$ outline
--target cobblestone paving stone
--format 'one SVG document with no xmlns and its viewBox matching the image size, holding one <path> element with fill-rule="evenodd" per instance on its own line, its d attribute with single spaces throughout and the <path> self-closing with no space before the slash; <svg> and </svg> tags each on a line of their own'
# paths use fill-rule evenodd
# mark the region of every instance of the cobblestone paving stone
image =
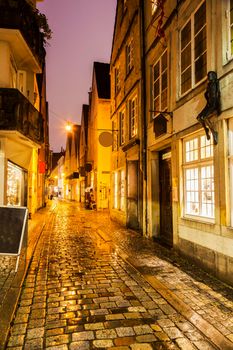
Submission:
<svg viewBox="0 0 233 350">
<path fill-rule="evenodd" d="M 207 350 L 216 349 L 193 325 L 182 316 L 154 289 L 149 285 L 135 269 L 120 258 L 116 249 L 99 237 L 96 229 L 102 226 L 112 234 L 112 238 L 121 246 L 133 253 L 137 252 L 137 260 L 140 265 L 144 259 L 149 259 L 149 266 L 153 271 L 154 263 L 158 266 L 158 257 L 153 258 L 149 251 L 140 253 L 130 246 L 130 240 L 133 236 L 135 246 L 141 238 L 135 233 L 125 230 L 120 231 L 116 225 L 108 221 L 107 216 L 103 213 L 80 211 L 77 206 L 60 203 L 56 212 L 52 214 L 40 238 L 27 274 L 7 346 L 7 350 L 37 350 L 41 349 L 60 350 L 71 350 L 113 349 L 120 350 L 179 349 L 188 350 L 194 349 Z M 232 324 L 232 301 L 220 290 L 205 285 L 206 293 L 201 281 L 197 283 L 183 271 L 177 268 L 177 277 L 172 270 L 170 261 L 161 260 L 162 270 L 164 264 L 165 270 L 156 275 L 170 284 L 169 273 L 176 279 L 173 286 L 174 291 L 178 291 L 191 303 L 189 299 L 195 298 L 195 305 L 199 305 L 200 310 L 204 309 L 206 315 L 211 315 L 208 310 L 215 307 L 219 324 L 223 323 L 228 335 L 233 333 Z M 221 311 L 216 300 L 220 300 L 225 309 Z M 208 302 L 203 299 L 203 295 L 207 298 L 212 295 Z M 129 234 L 124 239 L 122 232 Z M 202 293 L 198 293 L 199 288 Z"/>
</svg>

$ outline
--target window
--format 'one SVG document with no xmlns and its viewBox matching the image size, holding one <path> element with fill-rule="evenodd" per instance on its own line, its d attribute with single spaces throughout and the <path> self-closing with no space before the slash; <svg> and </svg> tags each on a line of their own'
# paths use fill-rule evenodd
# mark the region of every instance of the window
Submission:
<svg viewBox="0 0 233 350">
<path fill-rule="evenodd" d="M 206 4 L 204 1 L 197 11 L 192 15 L 190 19 L 186 24 L 181 31 L 180 35 L 181 45 L 180 43 L 181 51 L 181 90 L 181 94 L 183 94 L 191 89 L 197 85 L 202 79 L 206 77 L 207 71 L 207 55 L 206 20 Z"/>
<path fill-rule="evenodd" d="M 116 69 L 115 67 L 115 94 L 117 94 L 119 92 L 120 88 L 120 71 L 118 66 Z"/>
<path fill-rule="evenodd" d="M 118 136 L 117 123 L 118 122 L 114 121 L 112 123 L 112 133 L 113 137 L 112 150 L 115 151 L 118 149 Z"/>
<path fill-rule="evenodd" d="M 229 138 L 228 136 L 229 142 L 228 158 L 229 164 L 229 173 L 230 179 L 229 177 L 230 197 L 230 210 L 231 208 L 230 214 L 231 222 L 231 226 L 233 226 L 233 118 L 232 118 L 228 120 L 229 126 Z"/>
<path fill-rule="evenodd" d="M 126 75 L 128 75 L 132 69 L 133 67 L 133 51 L 132 40 L 130 40 L 128 44 L 126 46 Z"/>
<path fill-rule="evenodd" d="M 165 51 L 161 57 L 152 68 L 152 73 L 153 89 L 152 93 L 153 97 L 153 105 L 152 109 L 155 111 L 163 111 L 167 109 L 167 104 L 168 104 L 167 100 L 168 96 L 167 92 L 168 90 L 168 76 L 167 70 L 168 72 L 167 61 L 167 51 Z"/>
<path fill-rule="evenodd" d="M 158 0 L 151 0 L 151 3 L 152 15 L 154 14 L 158 6 Z"/>
<path fill-rule="evenodd" d="M 135 97 L 129 100 L 129 114 L 130 132 L 130 138 L 133 138 L 137 133 L 137 98 L 135 95 Z"/>
<path fill-rule="evenodd" d="M 227 22 L 228 30 L 227 28 L 228 40 L 227 55 L 227 59 L 231 59 L 233 56 L 233 0 L 228 0 L 228 8 L 226 12 Z"/>
<path fill-rule="evenodd" d="M 184 172 L 184 200 L 185 198 L 184 214 L 190 216 L 197 216 L 210 219 L 214 219 L 215 215 L 214 188 L 214 177 L 213 154 L 213 140 L 207 140 L 206 135 L 198 134 L 197 136 L 184 140 L 183 146 L 184 156 L 183 170 Z"/>
<path fill-rule="evenodd" d="M 125 143 L 126 126 L 125 110 L 124 110 L 120 112 L 120 119 L 119 117 L 120 121 L 120 143 L 121 145 Z"/>
</svg>

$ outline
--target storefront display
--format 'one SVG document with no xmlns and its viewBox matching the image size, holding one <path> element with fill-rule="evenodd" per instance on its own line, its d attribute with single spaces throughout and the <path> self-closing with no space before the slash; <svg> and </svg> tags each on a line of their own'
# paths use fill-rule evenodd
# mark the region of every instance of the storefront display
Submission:
<svg viewBox="0 0 233 350">
<path fill-rule="evenodd" d="M 22 206 L 23 204 L 24 184 L 24 173 L 23 169 L 19 167 L 8 161 L 7 168 L 7 205 L 16 206 Z"/>
</svg>

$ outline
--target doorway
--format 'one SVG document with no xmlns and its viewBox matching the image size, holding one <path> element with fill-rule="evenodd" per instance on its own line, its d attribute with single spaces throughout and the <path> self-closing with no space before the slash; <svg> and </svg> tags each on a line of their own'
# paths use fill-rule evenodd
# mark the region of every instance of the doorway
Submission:
<svg viewBox="0 0 233 350">
<path fill-rule="evenodd" d="M 127 161 L 127 227 L 138 230 L 139 226 L 139 222 L 138 215 L 139 217 L 138 208 L 139 203 L 138 192 L 138 172 L 139 174 L 138 167 L 138 160 Z"/>
<path fill-rule="evenodd" d="M 160 238 L 161 242 L 171 247 L 173 244 L 172 216 L 172 190 L 171 169 L 171 148 L 159 152 L 159 180 L 160 214 Z"/>
</svg>

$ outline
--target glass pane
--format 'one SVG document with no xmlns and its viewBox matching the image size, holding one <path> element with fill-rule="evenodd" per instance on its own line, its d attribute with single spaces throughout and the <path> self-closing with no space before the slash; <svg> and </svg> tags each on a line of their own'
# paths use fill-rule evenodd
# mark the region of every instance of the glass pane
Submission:
<svg viewBox="0 0 233 350">
<path fill-rule="evenodd" d="M 182 51 L 181 56 L 181 71 L 182 73 L 185 69 L 191 65 L 191 44 L 190 44 Z"/>
<path fill-rule="evenodd" d="M 188 162 L 198 160 L 198 138 L 196 138 L 185 142 L 185 161 Z"/>
<path fill-rule="evenodd" d="M 198 215 L 199 213 L 199 202 L 198 197 L 199 199 L 198 186 L 198 168 L 195 168 L 191 169 L 187 169 L 186 172 L 185 176 L 186 180 L 186 189 L 185 187 L 186 193 L 186 213 L 189 214 L 194 215 Z"/>
<path fill-rule="evenodd" d="M 195 14 L 194 19 L 194 26 L 195 34 L 205 25 L 206 21 L 206 3 L 204 2 Z"/>
<path fill-rule="evenodd" d="M 154 80 L 153 78 L 154 81 L 158 79 L 159 77 L 159 73 L 160 71 L 159 67 L 159 63 L 157 63 L 154 67 Z"/>
<path fill-rule="evenodd" d="M 162 76 L 162 91 L 167 88 L 167 71 L 163 73 Z"/>
<path fill-rule="evenodd" d="M 206 51 L 206 28 L 205 28 L 199 32 L 199 33 L 195 38 L 195 59 L 199 57 L 201 55 Z"/>
<path fill-rule="evenodd" d="M 162 60 L 161 64 L 162 66 L 162 73 L 167 67 L 167 52 L 165 52 L 162 56 Z"/>
<path fill-rule="evenodd" d="M 182 30 L 181 33 L 181 50 L 183 50 L 187 44 L 191 41 L 191 22 L 190 20 Z"/>
<path fill-rule="evenodd" d="M 205 77 L 207 73 L 207 65 L 206 56 L 206 52 L 196 60 L 195 65 L 195 84 L 197 83 Z"/>
<path fill-rule="evenodd" d="M 181 79 L 181 92 L 182 94 L 189 90 L 191 87 L 191 67 L 189 67 L 183 74 L 182 72 Z"/>
<path fill-rule="evenodd" d="M 212 135 L 210 140 L 208 140 L 206 136 L 201 136 L 201 159 L 210 158 L 208 157 L 213 157 L 213 142 Z"/>
<path fill-rule="evenodd" d="M 154 97 L 157 97 L 159 94 L 160 93 L 159 80 L 157 80 L 154 84 Z"/>
<path fill-rule="evenodd" d="M 212 218 L 214 217 L 214 169 L 213 165 L 209 165 L 211 166 L 202 167 L 201 170 L 201 198 L 202 204 L 201 215 Z"/>
<path fill-rule="evenodd" d="M 159 102 L 159 98 L 158 96 L 155 100 L 154 98 L 154 110 L 156 111 L 160 110 Z"/>
<path fill-rule="evenodd" d="M 167 89 L 165 89 L 161 94 L 161 109 L 164 110 L 167 108 Z"/>
</svg>

